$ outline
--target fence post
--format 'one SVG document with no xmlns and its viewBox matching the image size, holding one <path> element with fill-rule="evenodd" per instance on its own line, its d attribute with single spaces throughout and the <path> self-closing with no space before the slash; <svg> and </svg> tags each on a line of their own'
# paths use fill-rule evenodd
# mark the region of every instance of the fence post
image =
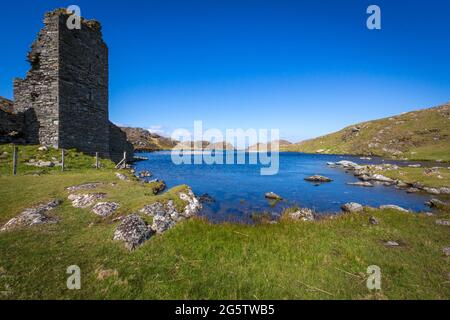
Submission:
<svg viewBox="0 0 450 320">
<path fill-rule="evenodd" d="M 96 169 L 99 169 L 99 154 L 97 151 L 95 154 L 96 160 L 95 165 Z"/>
<path fill-rule="evenodd" d="M 61 151 L 61 163 L 62 171 L 64 171 L 65 163 L 65 151 L 63 148 Z"/>
<path fill-rule="evenodd" d="M 17 173 L 17 168 L 18 152 L 18 148 L 19 147 L 15 146 L 13 148 L 13 175 L 15 176 Z"/>
</svg>

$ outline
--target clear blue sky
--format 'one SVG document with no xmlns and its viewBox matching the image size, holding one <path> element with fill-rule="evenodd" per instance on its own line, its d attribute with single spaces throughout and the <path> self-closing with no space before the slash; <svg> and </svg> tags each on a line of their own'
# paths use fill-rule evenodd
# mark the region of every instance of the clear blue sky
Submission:
<svg viewBox="0 0 450 320">
<path fill-rule="evenodd" d="M 383 117 L 450 101 L 450 0 L 409 1 L 403 0 L 374 0 L 266 1 L 262 0 L 158 1 L 99 1 L 14 0 L 1 2 L 0 96 L 12 98 L 12 78 L 24 76 L 28 67 L 25 59 L 28 49 L 42 25 L 42 18 L 45 11 L 74 4 L 80 5 L 84 17 L 97 19 L 102 23 L 104 36 L 110 50 L 110 118 L 117 123 L 161 130 L 167 133 L 176 128 L 191 128 L 194 120 L 203 120 L 206 128 L 280 128 L 282 137 L 295 141 L 331 132 L 353 123 Z M 377 3 L 382 9 L 382 31 L 369 31 L 366 27 L 366 7 Z"/>
</svg>

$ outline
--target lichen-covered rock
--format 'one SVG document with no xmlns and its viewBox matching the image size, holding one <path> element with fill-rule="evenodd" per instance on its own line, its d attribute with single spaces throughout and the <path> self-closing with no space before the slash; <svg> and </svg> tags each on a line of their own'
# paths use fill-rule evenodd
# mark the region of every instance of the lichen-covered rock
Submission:
<svg viewBox="0 0 450 320">
<path fill-rule="evenodd" d="M 441 187 L 439 190 L 441 194 L 450 194 L 450 188 L 446 187 Z"/>
<path fill-rule="evenodd" d="M 65 189 L 69 192 L 73 192 L 77 191 L 82 190 L 94 189 L 101 185 L 101 183 L 97 183 L 97 182 L 95 183 L 89 183 L 73 186 L 67 188 Z"/>
<path fill-rule="evenodd" d="M 152 229 L 158 233 L 162 233 L 171 228 L 178 222 L 196 215 L 200 211 L 202 206 L 191 190 L 190 189 L 185 193 L 179 193 L 180 199 L 184 201 L 186 204 L 184 208 L 181 212 L 178 212 L 172 200 L 170 200 L 166 203 L 156 202 L 145 206 L 140 212 L 153 216 L 153 220 Z"/>
<path fill-rule="evenodd" d="M 119 205 L 117 203 L 113 202 L 100 202 L 95 205 L 92 210 L 95 214 L 100 216 L 103 217 L 107 217 L 113 215 L 119 207 Z"/>
<path fill-rule="evenodd" d="M 136 214 L 132 214 L 124 218 L 116 229 L 114 235 L 114 240 L 121 241 L 125 242 L 125 246 L 129 251 L 133 250 L 137 247 L 142 244 L 151 237 L 154 232 L 152 230 L 145 221 Z"/>
<path fill-rule="evenodd" d="M 265 195 L 266 200 L 267 199 L 274 200 L 282 200 L 282 197 L 277 194 L 273 192 L 269 192 L 265 193 Z"/>
<path fill-rule="evenodd" d="M 72 194 L 68 196 L 68 200 L 72 201 L 72 206 L 78 208 L 85 208 L 89 207 L 94 204 L 97 200 L 102 199 L 106 197 L 106 193 L 96 193 L 92 194 Z"/>
<path fill-rule="evenodd" d="M 47 203 L 39 205 L 35 207 L 29 208 L 25 210 L 20 214 L 16 217 L 8 221 L 0 230 L 1 231 L 13 230 L 14 229 L 26 227 L 30 227 L 34 225 L 47 224 L 52 223 L 56 223 L 59 221 L 55 218 L 46 215 L 47 212 L 53 210 L 61 204 L 61 201 L 57 200 L 54 200 Z"/>
<path fill-rule="evenodd" d="M 432 208 L 437 208 L 442 207 L 447 205 L 447 203 L 438 199 L 434 198 L 432 199 L 426 203 L 426 204 Z"/>
<path fill-rule="evenodd" d="M 441 193 L 439 189 L 436 188 L 424 187 L 423 190 L 428 193 L 438 195 Z"/>
<path fill-rule="evenodd" d="M 416 193 L 420 192 L 420 189 L 414 188 L 409 188 L 405 191 L 408 193 Z"/>
<path fill-rule="evenodd" d="M 360 212 L 364 210 L 364 208 L 361 204 L 353 202 L 349 203 L 347 203 L 341 206 L 341 209 L 345 212 L 351 213 L 356 212 Z"/>
<path fill-rule="evenodd" d="M 319 175 L 315 175 L 305 178 L 306 181 L 313 182 L 329 182 L 333 181 L 333 180 L 327 177 Z"/>
<path fill-rule="evenodd" d="M 130 181 L 130 178 L 127 176 L 119 172 L 116 172 L 115 174 L 117 178 L 123 181 Z"/>
<path fill-rule="evenodd" d="M 439 219 L 438 221 L 437 219 L 435 223 L 438 225 L 446 226 L 450 226 L 450 221 L 448 220 Z"/>
<path fill-rule="evenodd" d="M 410 211 L 399 206 L 395 205 L 383 205 L 379 207 L 381 208 L 379 209 L 386 210 L 395 210 L 408 213 L 409 211 L 410 213 Z"/>
<path fill-rule="evenodd" d="M 375 174 L 371 176 L 370 175 L 370 179 L 375 181 L 391 183 L 392 183 L 396 182 L 392 179 L 380 174 Z"/>
<path fill-rule="evenodd" d="M 315 216 L 313 211 L 310 209 L 306 208 L 302 208 L 293 212 L 288 213 L 288 215 L 291 219 L 295 220 L 308 221 L 313 221 L 315 220 Z"/>
</svg>

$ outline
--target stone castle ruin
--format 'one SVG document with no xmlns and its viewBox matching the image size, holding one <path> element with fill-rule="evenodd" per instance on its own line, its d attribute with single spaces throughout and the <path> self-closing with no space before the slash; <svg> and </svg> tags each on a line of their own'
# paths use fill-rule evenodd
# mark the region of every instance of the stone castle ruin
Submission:
<svg viewBox="0 0 450 320">
<path fill-rule="evenodd" d="M 74 148 L 90 155 L 98 152 L 100 156 L 117 162 L 121 160 L 125 150 L 130 160 L 133 154 L 133 147 L 122 130 L 109 121 L 108 112 L 108 48 L 103 40 L 100 23 L 94 20 L 81 19 L 81 29 L 69 29 L 66 24 L 69 17 L 65 9 L 59 9 L 45 14 L 43 28 L 34 42 L 27 57 L 31 67 L 24 79 L 14 79 L 14 102 L 0 97 L 0 143 L 16 143 L 39 144 L 66 149 Z"/>
</svg>

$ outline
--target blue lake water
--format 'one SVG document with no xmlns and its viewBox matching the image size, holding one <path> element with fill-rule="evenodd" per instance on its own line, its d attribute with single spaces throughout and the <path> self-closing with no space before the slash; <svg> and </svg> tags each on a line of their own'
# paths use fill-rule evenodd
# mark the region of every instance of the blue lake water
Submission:
<svg viewBox="0 0 450 320">
<path fill-rule="evenodd" d="M 314 155 L 298 153 L 280 153 L 280 165 L 278 174 L 271 176 L 260 176 L 260 165 L 240 165 L 236 164 L 230 165 L 191 165 L 187 164 L 175 165 L 172 161 L 170 152 L 141 153 L 149 159 L 135 163 L 136 172 L 143 170 L 149 170 L 153 175 L 150 179 L 160 179 L 165 181 L 168 188 L 182 184 L 188 184 L 197 196 L 207 194 L 214 198 L 215 202 L 203 204 L 202 214 L 214 222 L 231 221 L 250 222 L 250 215 L 255 212 L 270 212 L 276 215 L 286 207 L 297 206 L 311 208 L 324 213 L 340 212 L 340 205 L 349 202 L 356 202 L 374 207 L 387 204 L 394 204 L 415 211 L 423 211 L 428 209 L 424 203 L 431 198 L 424 194 L 408 194 L 404 191 L 381 185 L 377 185 L 373 188 L 368 188 L 345 185 L 359 180 L 350 173 L 346 173 L 344 169 L 327 167 L 326 163 L 347 160 L 353 161 L 359 164 L 382 163 L 383 159 L 362 160 L 358 157 L 333 155 Z M 320 174 L 332 178 L 333 182 L 319 185 L 305 181 L 304 178 L 316 174 Z M 281 196 L 284 200 L 273 206 L 265 199 L 264 194 L 271 191 Z M 391 160 L 386 163 L 396 163 Z"/>
</svg>

